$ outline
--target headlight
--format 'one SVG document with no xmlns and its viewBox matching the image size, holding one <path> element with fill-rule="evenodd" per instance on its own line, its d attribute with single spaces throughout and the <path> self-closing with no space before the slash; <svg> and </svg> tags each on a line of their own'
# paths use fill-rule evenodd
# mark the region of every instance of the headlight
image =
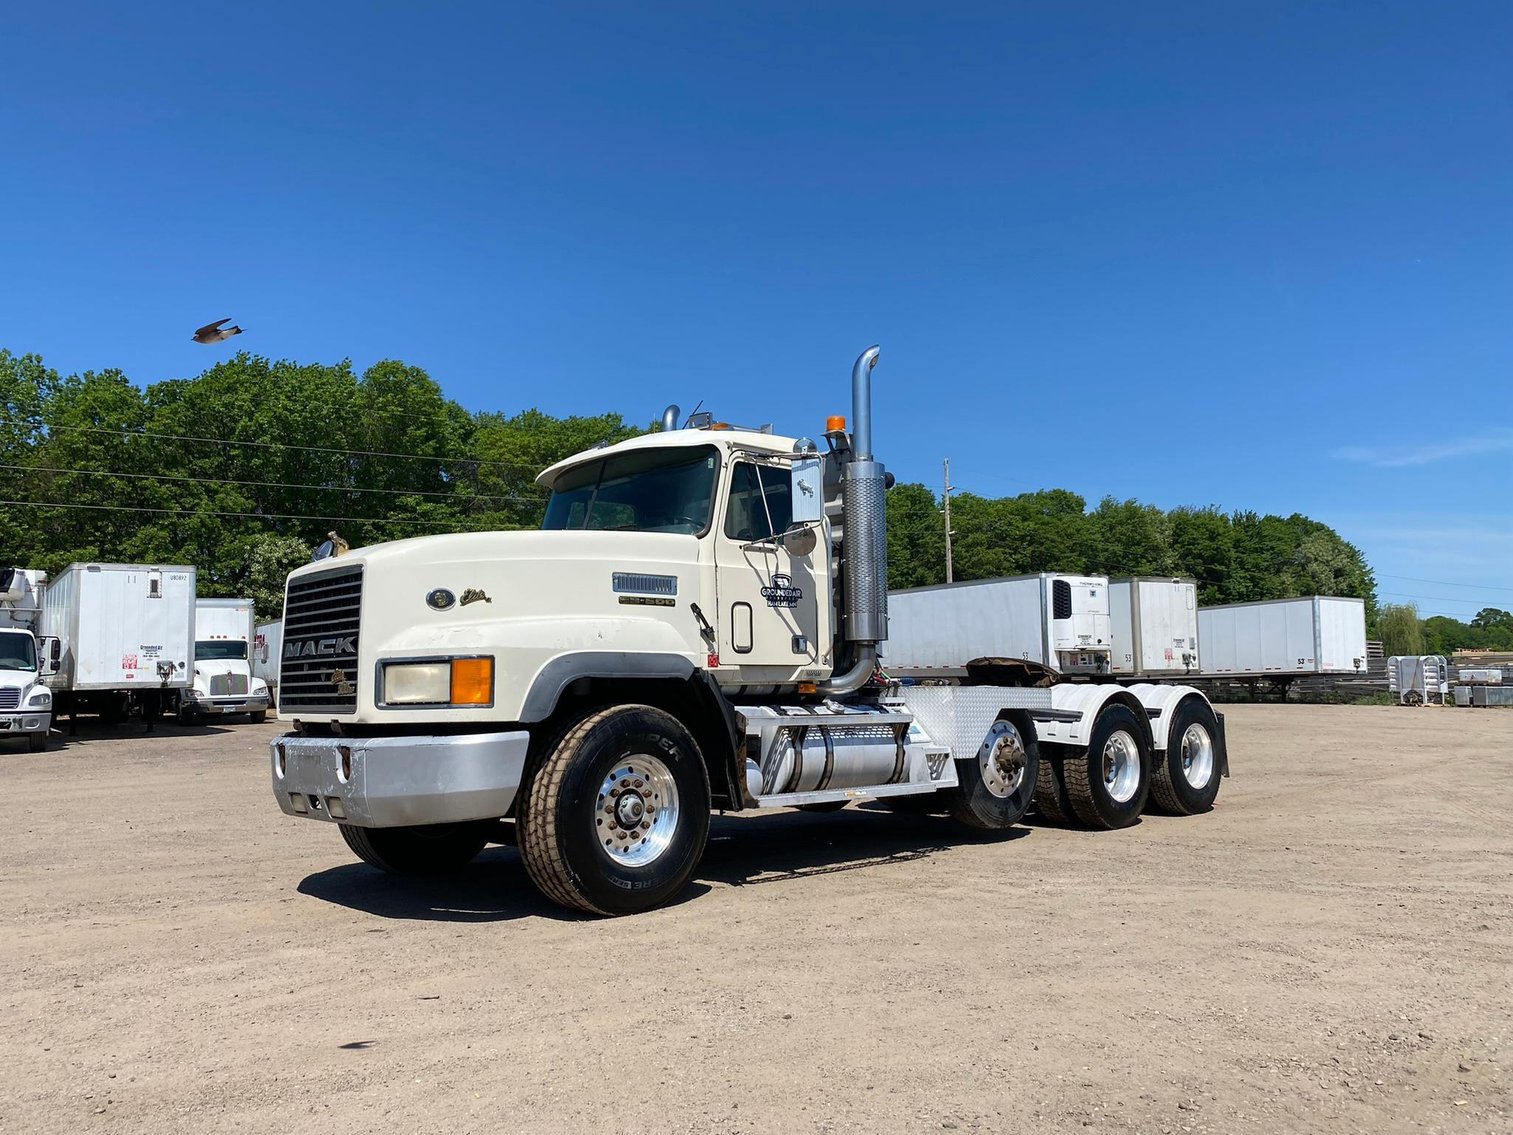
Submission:
<svg viewBox="0 0 1513 1135">
<path fill-rule="evenodd" d="M 493 702 L 493 658 L 467 658 L 426 662 L 389 663 L 384 666 L 383 701 L 385 705 L 486 706 Z"/>
<path fill-rule="evenodd" d="M 50 691 L 46 689 L 39 689 L 34 691 L 28 696 L 27 703 L 29 707 L 40 708 L 50 707 L 52 699 Z"/>
</svg>

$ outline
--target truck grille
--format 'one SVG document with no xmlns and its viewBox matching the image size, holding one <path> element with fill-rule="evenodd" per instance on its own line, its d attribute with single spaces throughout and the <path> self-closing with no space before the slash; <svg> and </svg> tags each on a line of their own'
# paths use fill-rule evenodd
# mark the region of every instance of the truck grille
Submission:
<svg viewBox="0 0 1513 1135">
<path fill-rule="evenodd" d="M 209 688 L 210 696 L 228 696 L 245 695 L 248 691 L 248 679 L 246 675 L 238 674 L 218 674 L 211 677 Z"/>
<path fill-rule="evenodd" d="M 0 710 L 10 710 L 18 708 L 20 701 L 20 689 L 16 687 L 0 687 Z"/>
<path fill-rule="evenodd" d="M 356 711 L 357 689 L 360 683 L 357 652 L 362 589 L 361 566 L 307 576 L 289 584 L 284 613 L 283 654 L 281 661 L 279 704 L 281 712 L 304 711 L 347 715 Z"/>
</svg>

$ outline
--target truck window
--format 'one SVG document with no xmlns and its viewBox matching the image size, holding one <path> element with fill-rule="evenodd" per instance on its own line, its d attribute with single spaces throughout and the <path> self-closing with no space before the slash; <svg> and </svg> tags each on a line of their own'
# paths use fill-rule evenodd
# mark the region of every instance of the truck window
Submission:
<svg viewBox="0 0 1513 1135">
<path fill-rule="evenodd" d="M 628 530 L 693 534 L 701 534 L 709 528 L 719 458 L 713 446 L 638 451 L 591 462 L 564 471 L 553 485 L 542 528 L 546 529 Z"/>
<path fill-rule="evenodd" d="M 211 640 L 209 641 L 197 641 L 195 645 L 195 660 L 245 660 L 248 656 L 246 641 L 234 640 Z"/>
<path fill-rule="evenodd" d="M 724 525 L 725 534 L 732 539 L 746 541 L 764 540 L 787 531 L 792 519 L 791 478 L 787 469 L 769 466 L 759 466 L 750 462 L 740 462 L 733 468 L 730 497 Z"/>
<path fill-rule="evenodd" d="M 11 633 L 0 633 L 0 670 L 37 671 L 37 662 L 34 642 L 30 634 Z"/>
</svg>

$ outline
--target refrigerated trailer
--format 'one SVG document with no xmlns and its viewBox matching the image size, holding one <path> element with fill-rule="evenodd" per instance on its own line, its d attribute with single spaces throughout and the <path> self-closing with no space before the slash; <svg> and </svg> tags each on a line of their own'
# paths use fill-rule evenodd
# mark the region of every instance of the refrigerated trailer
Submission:
<svg viewBox="0 0 1513 1135">
<path fill-rule="evenodd" d="M 276 705 L 278 678 L 283 637 L 283 620 L 278 619 L 256 625 L 252 651 L 252 675 L 266 684 L 271 702 Z"/>
<path fill-rule="evenodd" d="M 894 590 L 888 594 L 889 636 L 882 656 L 888 673 L 902 677 L 965 677 L 967 661 L 984 656 L 1031 662 L 1065 675 L 1101 675 L 1111 673 L 1112 632 L 1108 581 L 1105 577 L 1052 573 L 1039 574 Z"/>
<path fill-rule="evenodd" d="M 1148 804 L 1179 815 L 1208 811 L 1227 767 L 1222 720 L 1199 691 L 1180 684 L 1061 683 L 1047 666 L 1023 682 L 1030 655 L 1082 666 L 1109 646 L 1105 580 L 1083 577 L 1033 577 L 1025 583 L 1027 636 L 993 611 L 993 594 L 1017 605 L 1017 587 L 964 587 L 896 597 L 891 627 L 886 583 L 885 471 L 871 451 L 871 347 L 852 367 L 853 431 L 837 416 L 826 424 L 823 453 L 814 441 L 664 411 L 661 430 L 563 459 L 536 478 L 550 494 L 541 531 L 456 533 L 354 549 L 295 570 L 286 583 L 278 712 L 290 729 L 270 744 L 270 789 L 285 815 L 332 823 L 355 855 L 379 869 L 413 874 L 460 868 L 491 842 L 515 842 L 530 879 L 556 903 L 599 914 L 627 914 L 664 904 L 682 891 L 704 852 L 711 809 L 840 808 L 855 800 L 947 815 L 971 829 L 1000 830 L 1018 823 L 1033 803 L 1045 816 L 1109 829 L 1135 824 Z M 912 685 L 878 667 L 910 659 L 938 662 L 932 682 Z M 1043 634 L 1047 606 L 1056 637 Z"/>
<path fill-rule="evenodd" d="M 1111 655 L 1111 673 L 1121 678 L 1164 678 L 1193 675 L 1199 670 L 1197 584 L 1191 579 L 1163 577 L 1133 577 L 1110 581 L 1109 598 L 1113 647 Z"/>
<path fill-rule="evenodd" d="M 1310 675 L 1364 675 L 1367 665 L 1364 601 L 1358 598 L 1314 596 L 1203 607 L 1198 608 L 1200 675 L 1206 678 L 1274 679 L 1281 685 L 1293 678 Z"/>
<path fill-rule="evenodd" d="M 115 719 L 137 710 L 150 722 L 162 713 L 176 710 L 181 693 L 191 685 L 194 641 L 196 568 L 190 566 L 95 563 L 73 563 L 49 581 L 43 596 L 42 634 L 51 637 L 48 684 L 53 693 L 55 713 L 95 713 Z"/>
</svg>

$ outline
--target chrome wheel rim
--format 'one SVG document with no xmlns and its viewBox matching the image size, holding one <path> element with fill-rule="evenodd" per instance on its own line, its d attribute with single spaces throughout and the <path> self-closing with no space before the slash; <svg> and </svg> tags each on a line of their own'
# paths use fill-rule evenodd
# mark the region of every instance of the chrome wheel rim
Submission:
<svg viewBox="0 0 1513 1135">
<path fill-rule="evenodd" d="M 658 859 L 669 847 L 679 822 L 679 801 L 676 783 L 668 766 L 655 756 L 638 754 L 622 758 L 604 778 L 598 792 L 595 813 L 596 837 L 606 853 L 613 861 L 624 866 L 644 866 Z"/>
<path fill-rule="evenodd" d="M 1027 759 L 1023 741 L 1017 729 L 1009 722 L 1001 721 L 995 723 L 979 751 L 979 768 L 984 785 L 996 798 L 1007 798 L 1019 790 L 1024 781 Z"/>
<path fill-rule="evenodd" d="M 1210 782 L 1214 767 L 1214 753 L 1211 735 L 1203 725 L 1194 723 L 1187 728 L 1181 739 L 1181 760 L 1184 779 L 1192 788 L 1201 790 Z"/>
<path fill-rule="evenodd" d="M 1127 803 L 1134 797 L 1139 786 L 1141 774 L 1139 748 L 1134 738 L 1122 729 L 1113 733 L 1105 743 L 1101 755 L 1103 780 L 1106 792 L 1117 803 Z"/>
</svg>

